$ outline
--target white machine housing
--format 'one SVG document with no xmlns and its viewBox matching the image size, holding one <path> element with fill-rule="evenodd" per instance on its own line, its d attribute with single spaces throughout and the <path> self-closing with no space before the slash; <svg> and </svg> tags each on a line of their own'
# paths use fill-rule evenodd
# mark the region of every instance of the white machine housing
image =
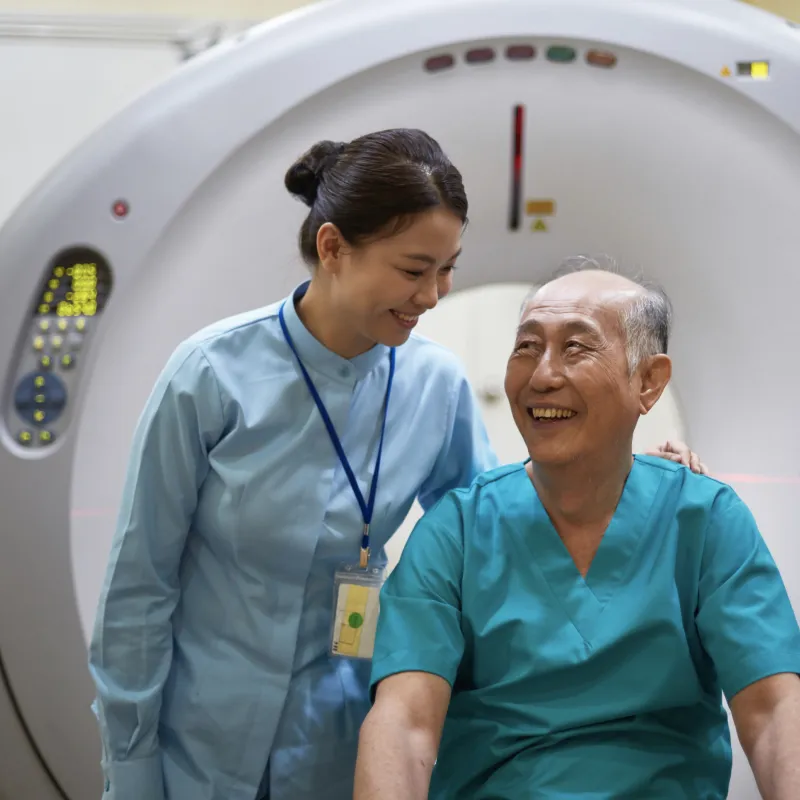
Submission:
<svg viewBox="0 0 800 800">
<path fill-rule="evenodd" d="M 283 189 L 283 174 L 293 159 L 319 138 L 344 140 L 381 127 L 421 127 L 436 137 L 463 172 L 470 196 L 470 223 L 457 279 L 459 289 L 506 281 L 537 281 L 568 254 L 606 251 L 643 268 L 667 288 L 678 315 L 672 348 L 682 409 L 692 445 L 717 471 L 726 473 L 754 511 L 797 605 L 800 601 L 798 467 L 800 371 L 796 367 L 797 230 L 800 214 L 800 31 L 783 21 L 731 0 L 386 0 L 344 0 L 312 6 L 255 29 L 198 57 L 103 127 L 46 179 L 0 232 L 0 506 L 2 517 L 0 543 L 0 796 L 84 800 L 102 792 L 86 647 L 121 492 L 131 432 L 155 378 L 175 344 L 207 322 L 284 296 L 302 277 L 295 235 L 305 212 Z M 108 265 L 108 303 L 78 326 L 72 316 L 56 349 L 53 338 L 59 317 L 39 310 L 53 274 L 70 248 L 83 248 L 70 264 Z M 515 107 L 525 107 L 519 192 L 514 192 Z M 738 754 L 731 799 L 758 797 Z M 42 420 L 34 419 L 43 356 L 52 357 Z M 56 362 L 70 354 L 69 370 Z"/>
</svg>

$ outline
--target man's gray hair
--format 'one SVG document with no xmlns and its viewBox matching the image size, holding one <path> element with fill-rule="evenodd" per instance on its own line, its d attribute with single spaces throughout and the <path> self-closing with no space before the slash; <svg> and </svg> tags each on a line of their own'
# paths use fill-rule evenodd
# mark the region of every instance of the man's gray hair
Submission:
<svg viewBox="0 0 800 800">
<path fill-rule="evenodd" d="M 522 312 L 542 287 L 565 275 L 583 271 L 605 271 L 625 277 L 645 290 L 638 298 L 625 306 L 621 313 L 621 322 L 626 338 L 626 347 L 629 373 L 632 374 L 643 361 L 652 356 L 667 353 L 673 318 L 672 304 L 662 287 L 644 278 L 641 273 L 632 274 L 622 269 L 616 260 L 607 255 L 593 256 L 580 255 L 566 259 L 548 280 L 532 288 L 523 302 Z"/>
</svg>

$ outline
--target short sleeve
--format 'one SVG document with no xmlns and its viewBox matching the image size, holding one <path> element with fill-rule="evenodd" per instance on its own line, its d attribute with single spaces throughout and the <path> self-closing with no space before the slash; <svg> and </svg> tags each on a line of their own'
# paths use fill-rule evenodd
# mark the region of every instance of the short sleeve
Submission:
<svg viewBox="0 0 800 800">
<path fill-rule="evenodd" d="M 778 673 L 800 673 L 800 630 L 787 592 L 777 567 L 750 511 L 731 489 L 727 489 L 717 497 L 705 539 L 701 567 L 697 624 L 704 647 L 713 661 L 724 692 L 728 700 L 752 683 Z"/>
<path fill-rule="evenodd" d="M 461 626 L 461 587 L 463 567 L 463 521 L 454 493 L 449 493 L 423 517 L 412 531 L 398 564 L 381 591 L 380 612 L 372 668 L 371 689 L 373 697 L 378 683 L 391 675 L 404 672 L 419 671 L 438 675 L 453 685 L 464 651 L 464 639 Z"/>
<path fill-rule="evenodd" d="M 430 508 L 451 489 L 468 487 L 477 476 L 498 466 L 497 457 L 490 443 L 477 399 L 466 377 L 459 371 L 453 400 L 449 426 L 444 443 L 431 472 L 424 482 L 418 495 L 420 504 L 425 511 Z"/>
</svg>

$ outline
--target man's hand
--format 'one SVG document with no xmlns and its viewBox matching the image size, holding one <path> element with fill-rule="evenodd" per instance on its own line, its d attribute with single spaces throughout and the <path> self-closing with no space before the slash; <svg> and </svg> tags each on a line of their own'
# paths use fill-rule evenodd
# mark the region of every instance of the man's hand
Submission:
<svg viewBox="0 0 800 800">
<path fill-rule="evenodd" d="M 389 676 L 378 685 L 375 703 L 361 728 L 355 780 L 354 800 L 425 800 L 428 794 L 431 776 L 451 695 L 450 685 L 441 677 L 423 672 L 409 672 Z"/>
<path fill-rule="evenodd" d="M 676 440 L 669 440 L 663 444 L 659 445 L 656 449 L 646 451 L 646 455 L 664 458 L 684 465 L 688 467 L 694 472 L 699 474 L 708 475 L 708 470 L 704 464 L 700 462 L 699 456 L 691 451 L 689 447 L 684 443 Z"/>
<path fill-rule="evenodd" d="M 800 796 L 800 677 L 793 674 L 778 674 L 759 681 L 747 687 L 733 697 L 730 706 L 740 741 L 750 763 L 760 791 L 764 800 L 797 800 Z"/>
</svg>

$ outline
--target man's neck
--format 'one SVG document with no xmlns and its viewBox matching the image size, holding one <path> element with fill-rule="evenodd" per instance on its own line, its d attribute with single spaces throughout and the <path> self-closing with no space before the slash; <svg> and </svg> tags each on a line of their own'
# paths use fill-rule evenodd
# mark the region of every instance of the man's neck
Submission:
<svg viewBox="0 0 800 800">
<path fill-rule="evenodd" d="M 599 526 L 604 530 L 614 513 L 618 504 L 633 462 L 630 450 L 627 455 L 613 454 L 598 458 L 587 457 L 577 462 L 556 466 L 528 463 L 527 470 L 541 502 L 559 533 L 568 530 L 592 529 Z"/>
<path fill-rule="evenodd" d="M 373 345 L 351 329 L 332 308 L 327 298 L 323 296 L 324 291 L 313 279 L 305 294 L 295 306 L 298 316 L 312 336 L 329 350 L 346 359 L 351 359 L 368 351 Z"/>
</svg>

